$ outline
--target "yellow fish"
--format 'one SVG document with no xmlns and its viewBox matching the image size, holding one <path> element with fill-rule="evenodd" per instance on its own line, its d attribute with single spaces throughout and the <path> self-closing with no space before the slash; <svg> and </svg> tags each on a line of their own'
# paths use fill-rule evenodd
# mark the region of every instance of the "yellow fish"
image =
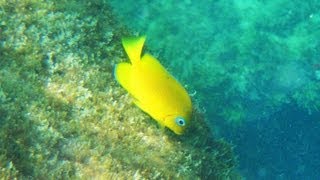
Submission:
<svg viewBox="0 0 320 180">
<path fill-rule="evenodd" d="M 122 44 L 129 58 L 131 63 L 123 62 L 116 65 L 115 70 L 115 77 L 122 87 L 126 89 L 134 98 L 134 103 L 142 110 L 147 113 L 161 125 L 170 129 L 175 133 L 181 135 L 189 124 L 190 122 L 192 110 L 192 104 L 189 95 L 182 85 L 170 75 L 168 71 L 160 64 L 158 60 L 151 55 L 147 53 L 141 57 L 142 50 L 146 37 L 142 36 L 140 37 L 131 37 L 122 39 Z"/>
</svg>

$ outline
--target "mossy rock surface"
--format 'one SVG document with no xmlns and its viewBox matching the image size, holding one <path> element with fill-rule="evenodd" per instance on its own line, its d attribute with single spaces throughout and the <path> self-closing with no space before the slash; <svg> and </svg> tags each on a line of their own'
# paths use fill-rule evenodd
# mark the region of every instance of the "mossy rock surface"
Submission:
<svg viewBox="0 0 320 180">
<path fill-rule="evenodd" d="M 128 35 L 127 30 L 116 21 L 107 2 L 99 1 L 41 1 L 27 0 L 22 3 L 17 1 L 0 1 L 0 114 L 0 177 L 6 179 L 20 178 L 35 179 L 71 178 L 80 179 L 176 179 L 225 179 L 236 178 L 234 171 L 236 163 L 231 146 L 224 141 L 215 139 L 206 126 L 205 118 L 195 110 L 192 126 L 184 136 L 177 136 L 168 130 L 161 129 L 150 117 L 134 106 L 130 97 L 115 81 L 112 74 L 113 65 L 125 58 L 125 54 L 120 44 L 120 37 Z"/>
</svg>

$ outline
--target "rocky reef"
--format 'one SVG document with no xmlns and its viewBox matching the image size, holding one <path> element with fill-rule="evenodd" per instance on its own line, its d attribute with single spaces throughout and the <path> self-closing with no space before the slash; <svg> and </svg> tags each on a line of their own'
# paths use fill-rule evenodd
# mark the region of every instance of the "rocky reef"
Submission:
<svg viewBox="0 0 320 180">
<path fill-rule="evenodd" d="M 162 129 L 150 117 L 134 106 L 130 97 L 115 81 L 112 73 L 114 64 L 126 58 L 120 43 L 120 38 L 129 34 L 129 30 L 117 20 L 107 2 L 97 0 L 91 1 L 60 0 L 56 1 L 38 0 L 12 1 L 0 0 L 0 7 L 0 148 L 0 177 L 6 179 L 50 179 L 54 178 L 63 179 L 67 178 L 84 179 L 92 178 L 99 179 L 234 179 L 240 178 L 234 170 L 237 163 L 231 145 L 220 139 L 215 138 L 207 127 L 206 118 L 195 108 L 193 122 L 187 133 L 182 136 L 177 136 L 168 130 Z"/>
</svg>

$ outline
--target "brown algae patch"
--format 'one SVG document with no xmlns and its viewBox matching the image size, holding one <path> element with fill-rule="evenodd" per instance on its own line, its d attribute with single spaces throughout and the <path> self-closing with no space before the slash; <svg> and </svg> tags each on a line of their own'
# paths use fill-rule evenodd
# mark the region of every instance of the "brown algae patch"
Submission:
<svg viewBox="0 0 320 180">
<path fill-rule="evenodd" d="M 101 179 L 170 179 L 174 178 L 187 179 L 213 178 L 224 179 L 235 177 L 233 170 L 236 164 L 231 146 L 222 140 L 215 140 L 205 125 L 204 118 L 200 113 L 195 112 L 192 126 L 184 136 L 179 137 L 167 130 L 161 129 L 150 117 L 134 106 L 130 97 L 115 81 L 112 74 L 113 65 L 125 56 L 120 44 L 120 37 L 127 35 L 126 31 L 115 21 L 107 3 L 98 1 L 91 2 L 73 1 L 60 1 L 56 2 L 27 0 L 22 3 L 14 2 L 0 1 L 0 30 L 0 68 L 0 134 L 2 138 L 0 142 L 0 177 L 5 179 L 22 178 L 67 178 L 86 179 L 90 178 Z"/>
</svg>

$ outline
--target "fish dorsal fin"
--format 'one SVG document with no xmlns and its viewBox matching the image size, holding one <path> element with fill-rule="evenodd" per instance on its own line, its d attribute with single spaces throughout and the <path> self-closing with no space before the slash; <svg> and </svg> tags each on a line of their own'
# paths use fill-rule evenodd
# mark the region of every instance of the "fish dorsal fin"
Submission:
<svg viewBox="0 0 320 180">
<path fill-rule="evenodd" d="M 123 38 L 122 40 L 122 44 L 132 64 L 134 64 L 139 63 L 143 46 L 146 38 L 146 36 L 142 36 L 140 37 L 131 37 Z"/>
</svg>

